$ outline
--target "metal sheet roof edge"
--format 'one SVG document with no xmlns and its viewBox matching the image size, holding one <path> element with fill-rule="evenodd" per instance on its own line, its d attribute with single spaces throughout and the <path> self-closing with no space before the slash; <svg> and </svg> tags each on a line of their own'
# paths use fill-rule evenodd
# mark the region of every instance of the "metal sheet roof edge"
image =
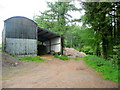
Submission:
<svg viewBox="0 0 120 90">
<path fill-rule="evenodd" d="M 26 17 L 22 16 L 14 16 L 9 18 L 3 21 L 5 22 L 9 20 L 9 19 L 16 18 L 23 18 L 27 19 L 31 21 L 37 25 L 38 24 L 34 21 Z"/>
<path fill-rule="evenodd" d="M 49 30 L 45 28 L 38 26 L 38 28 L 42 29 L 55 35 L 61 37 L 60 35 L 56 34 L 56 33 Z"/>
</svg>

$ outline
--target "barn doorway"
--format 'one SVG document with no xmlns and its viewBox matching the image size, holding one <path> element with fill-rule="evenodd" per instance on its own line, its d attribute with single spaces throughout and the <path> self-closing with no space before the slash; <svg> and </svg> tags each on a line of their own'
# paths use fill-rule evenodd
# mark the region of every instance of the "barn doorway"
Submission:
<svg viewBox="0 0 120 90">
<path fill-rule="evenodd" d="M 47 54 L 47 47 L 45 45 L 44 46 L 42 42 L 38 41 L 37 46 L 37 51 L 38 51 L 37 55 L 42 55 Z"/>
<path fill-rule="evenodd" d="M 57 34 L 50 31 L 41 27 L 38 27 L 37 34 L 38 45 L 37 46 L 37 54 L 40 55 L 49 54 L 58 53 L 62 54 L 62 50 L 63 52 L 62 47 L 62 41 L 61 36 L 57 35 Z"/>
</svg>

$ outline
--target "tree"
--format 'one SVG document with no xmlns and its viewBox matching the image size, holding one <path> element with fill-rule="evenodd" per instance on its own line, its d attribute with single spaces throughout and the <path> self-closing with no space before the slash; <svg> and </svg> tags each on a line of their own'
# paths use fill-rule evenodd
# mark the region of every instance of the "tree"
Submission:
<svg viewBox="0 0 120 90">
<path fill-rule="evenodd" d="M 95 2 L 97 3 L 93 2 L 84 2 L 83 4 L 83 8 L 84 8 L 86 12 L 85 13 L 86 18 L 85 23 L 86 25 L 90 25 L 88 26 L 93 28 L 91 29 L 93 29 L 95 34 L 99 36 L 99 37 L 100 38 L 96 37 L 97 41 L 101 41 L 102 42 L 97 42 L 97 47 L 96 51 L 99 51 L 96 54 L 97 55 L 99 55 L 100 47 L 101 45 L 102 47 L 102 52 L 100 52 L 103 56 L 104 58 L 108 58 L 113 52 L 113 46 L 118 45 L 120 44 L 120 42 L 118 41 L 120 29 L 118 31 L 119 26 L 118 25 L 119 20 L 118 16 L 119 18 L 119 14 L 118 10 L 119 12 L 120 3 L 118 2 Z"/>
<path fill-rule="evenodd" d="M 69 11 L 73 10 L 72 11 L 80 10 L 78 9 L 72 4 L 69 3 L 71 2 L 58 2 L 52 3 L 48 2 L 48 4 L 47 2 L 48 6 L 50 9 L 43 12 L 42 12 L 40 16 L 35 16 L 34 20 L 38 23 L 39 23 L 39 25 L 44 27 L 48 29 L 58 33 L 62 35 L 66 34 L 65 33 L 69 28 L 67 24 L 70 22 L 70 18 L 72 18 L 72 16 L 68 14 L 68 10 Z"/>
</svg>

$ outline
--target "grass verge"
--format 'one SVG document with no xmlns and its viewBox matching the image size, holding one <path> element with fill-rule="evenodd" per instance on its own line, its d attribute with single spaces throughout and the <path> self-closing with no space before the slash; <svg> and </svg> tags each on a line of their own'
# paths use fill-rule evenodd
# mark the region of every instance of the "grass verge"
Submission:
<svg viewBox="0 0 120 90">
<path fill-rule="evenodd" d="M 19 60 L 26 61 L 30 61 L 41 62 L 45 62 L 45 60 L 44 60 L 38 56 L 27 56 L 23 57 L 20 57 Z"/>
<path fill-rule="evenodd" d="M 2 44 L 0 44 L 0 52 L 2 52 Z"/>
<path fill-rule="evenodd" d="M 91 55 L 83 57 L 83 59 L 89 67 L 90 65 L 91 67 L 99 72 L 100 72 L 101 76 L 102 74 L 105 80 L 110 80 L 116 82 L 120 82 L 118 79 L 118 65 L 112 62 L 113 61 L 106 60 L 102 58 L 96 56 L 92 56 Z"/>
<path fill-rule="evenodd" d="M 10 78 L 3 78 L 1 79 L 0 80 L 10 80 Z"/>
<path fill-rule="evenodd" d="M 76 61 L 78 61 L 82 59 L 81 57 L 72 58 Z"/>
<path fill-rule="evenodd" d="M 70 59 L 66 56 L 60 55 L 62 56 L 58 55 L 53 56 L 56 58 L 60 58 L 58 59 L 65 61 L 69 60 Z"/>
</svg>

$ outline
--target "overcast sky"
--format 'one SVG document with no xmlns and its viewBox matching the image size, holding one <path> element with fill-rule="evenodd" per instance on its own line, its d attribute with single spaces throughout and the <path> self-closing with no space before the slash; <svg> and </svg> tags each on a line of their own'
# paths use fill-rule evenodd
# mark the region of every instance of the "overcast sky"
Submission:
<svg viewBox="0 0 120 90">
<path fill-rule="evenodd" d="M 6 20 L 8 18 L 15 16 L 23 16 L 28 18 L 33 19 L 34 14 L 35 15 L 38 15 L 40 11 L 41 12 L 42 12 L 46 10 L 47 9 L 48 9 L 46 2 L 52 2 L 56 0 L 0 0 L 0 45 L 2 42 L 2 32 L 4 24 L 4 20 Z M 71 15 L 76 18 L 79 18 L 80 14 L 79 12 L 75 12 L 73 13 L 72 11 Z M 76 1 L 73 3 L 78 7 L 80 7 L 78 2 Z"/>
</svg>

